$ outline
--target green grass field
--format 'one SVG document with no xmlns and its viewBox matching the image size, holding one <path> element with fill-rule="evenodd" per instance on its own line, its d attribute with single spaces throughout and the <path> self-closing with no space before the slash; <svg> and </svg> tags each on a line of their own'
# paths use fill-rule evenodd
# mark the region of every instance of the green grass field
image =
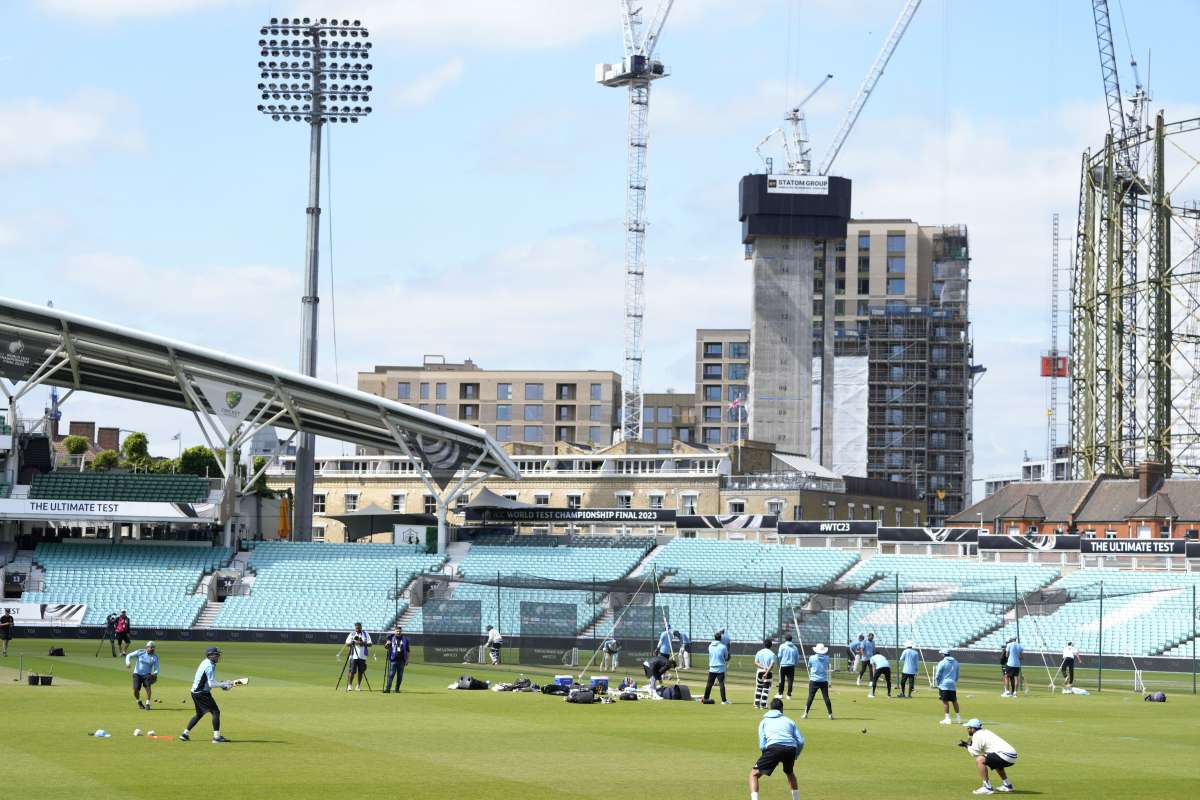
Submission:
<svg viewBox="0 0 1200 800">
<path fill-rule="evenodd" d="M 205 645 L 164 641 L 159 650 L 163 668 L 152 713 L 135 708 L 122 658 L 94 657 L 94 644 L 67 641 L 67 658 L 46 658 L 48 640 L 19 640 L 0 664 L 0 760 L 4 798 L 236 798 L 423 797 L 517 799 L 747 798 L 746 775 L 755 757 L 757 719 L 746 659 L 731 672 L 732 707 L 666 701 L 578 706 L 540 695 L 445 690 L 464 667 L 411 664 L 400 695 L 381 695 L 382 661 L 369 664 L 374 693 L 333 692 L 340 666 L 334 646 L 232 643 L 223 645 L 220 678 L 251 677 L 251 685 L 218 694 L 228 745 L 212 746 L 207 718 L 190 743 L 133 738 L 134 727 L 175 737 L 192 714 L 187 688 Z M 959 693 L 965 717 L 978 716 L 1020 750 L 1019 766 L 1010 772 L 1018 793 L 1053 798 L 1193 798 L 1200 786 L 1200 764 L 1194 757 L 1197 702 L 1184 675 L 1160 678 L 1170 701 L 1151 705 L 1129 690 L 1128 676 L 1106 675 L 1106 691 L 1086 697 L 1066 697 L 1039 689 L 1014 699 L 1001 699 L 994 669 L 968 667 Z M 954 745 L 964 731 L 937 724 L 942 712 L 933 692 L 920 686 L 915 700 L 866 699 L 866 692 L 841 673 L 834 680 L 834 722 L 819 714 L 799 725 L 808 742 L 797 768 L 803 798 L 867 797 L 873 800 L 967 797 L 978 784 L 971 758 Z M 17 653 L 25 653 L 25 669 L 54 670 L 55 686 L 38 689 L 16 681 Z M 789 797 L 780 773 L 763 781 L 762 799 Z M 508 680 L 522 668 L 476 668 L 470 672 L 485 679 Z M 545 682 L 553 669 L 524 669 L 537 682 Z M 702 690 L 704 673 L 693 671 L 684 680 Z M 99 727 L 112 732 L 111 740 L 86 736 Z M 1094 686 L 1094 675 L 1084 671 L 1078 684 Z M 786 711 L 799 719 L 799 698 Z"/>
</svg>

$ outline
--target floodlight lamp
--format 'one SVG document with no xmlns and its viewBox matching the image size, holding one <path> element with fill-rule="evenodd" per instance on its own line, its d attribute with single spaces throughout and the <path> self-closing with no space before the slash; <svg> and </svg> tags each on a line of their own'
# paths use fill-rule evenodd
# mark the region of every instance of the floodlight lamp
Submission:
<svg viewBox="0 0 1200 800">
<path fill-rule="evenodd" d="M 273 17 L 269 20 L 272 25 L 278 24 L 278 19 Z"/>
</svg>

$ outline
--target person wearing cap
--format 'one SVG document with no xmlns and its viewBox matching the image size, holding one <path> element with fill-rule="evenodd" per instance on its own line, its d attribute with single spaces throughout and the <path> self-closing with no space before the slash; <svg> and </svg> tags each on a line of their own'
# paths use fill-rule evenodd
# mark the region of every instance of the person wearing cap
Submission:
<svg viewBox="0 0 1200 800">
<path fill-rule="evenodd" d="M 372 642 L 369 634 L 363 628 L 361 622 L 355 622 L 353 631 L 347 635 L 345 643 L 349 648 L 348 665 L 347 692 L 354 690 L 361 691 L 361 685 L 366 673 L 368 652 Z M 353 685 L 357 676 L 357 686 Z"/>
<path fill-rule="evenodd" d="M 681 670 L 690 670 L 690 637 L 681 629 L 675 628 L 671 630 L 672 640 L 678 645 L 676 651 Z"/>
<path fill-rule="evenodd" d="M 729 638 L 724 631 L 719 631 L 714 634 L 713 640 L 708 647 L 708 673 L 704 695 L 700 702 L 705 703 L 710 702 L 710 697 L 714 684 L 718 685 L 722 704 L 730 705 L 726 693 L 726 673 L 729 656 Z"/>
<path fill-rule="evenodd" d="M 792 800 L 799 800 L 798 782 L 794 773 L 794 763 L 803 750 L 805 741 L 794 721 L 783 715 L 784 704 L 780 698 L 770 700 L 770 708 L 759 723 L 758 734 L 760 755 L 750 771 L 749 782 L 751 800 L 759 800 L 759 782 L 762 775 L 770 776 L 777 766 L 782 766 L 790 787 Z"/>
<path fill-rule="evenodd" d="M 800 660 L 801 655 L 798 648 L 794 643 L 791 633 L 784 635 L 784 640 L 779 647 L 778 658 L 780 669 L 780 682 L 776 697 L 782 698 L 786 694 L 787 699 L 791 699 L 794 683 L 795 669 Z"/>
<path fill-rule="evenodd" d="M 755 698 L 754 704 L 756 708 L 767 709 L 772 679 L 772 673 L 776 658 L 772 648 L 772 639 L 765 639 L 762 647 L 756 654 L 754 660 L 756 669 Z"/>
<path fill-rule="evenodd" d="M 1016 697 L 1020 679 L 1021 663 L 1024 647 L 1014 637 L 1007 642 L 1005 650 L 1005 663 L 1004 670 L 1005 690 L 1001 697 Z"/>
<path fill-rule="evenodd" d="M 205 658 L 197 668 L 191 688 L 191 695 L 195 709 L 195 713 L 180 736 L 180 741 L 190 741 L 190 732 L 205 715 L 211 714 L 214 743 L 224 743 L 229 741 L 220 733 L 220 710 L 212 695 L 212 690 L 216 687 L 226 691 L 233 685 L 229 682 L 218 681 L 216 677 L 216 667 L 221 655 L 220 649 L 214 646 L 207 647 Z"/>
<path fill-rule="evenodd" d="M 1062 661 L 1060 665 L 1060 672 L 1066 680 L 1063 691 L 1063 695 L 1072 693 L 1075 673 L 1075 665 L 1083 663 L 1078 650 L 1072 642 L 1068 642 L 1064 648 L 1062 654 Z"/>
<path fill-rule="evenodd" d="M 393 681 L 395 679 L 395 692 L 399 693 L 409 656 L 409 640 L 403 633 L 402 626 L 396 625 L 393 632 L 384 640 L 387 654 L 384 693 L 390 693 Z"/>
<path fill-rule="evenodd" d="M 969 739 L 958 742 L 975 760 L 983 784 L 972 793 L 978 795 L 989 795 L 997 791 L 1007 793 L 1014 791 L 1014 787 L 1007 777 L 1007 770 L 1014 766 L 1018 756 L 1014 747 L 992 731 L 984 729 L 983 724 L 978 718 L 969 719 L 963 726 L 967 729 Z M 989 776 L 989 770 L 994 770 L 1003 781 L 999 787 L 993 788 Z"/>
<path fill-rule="evenodd" d="M 881 678 L 885 679 L 886 683 L 887 696 L 891 698 L 892 683 L 890 661 L 880 652 L 875 652 L 870 659 L 871 671 L 871 675 L 870 690 L 868 696 L 869 699 L 874 699 L 877 685 Z"/>
<path fill-rule="evenodd" d="M 915 678 L 919 670 L 920 653 L 912 639 L 904 642 L 904 648 L 899 657 L 901 668 L 901 673 L 899 687 L 899 697 L 911 699 L 915 683 Z M 906 683 L 908 688 L 906 694 L 905 689 Z"/>
<path fill-rule="evenodd" d="M 955 722 L 961 722 L 960 709 L 957 699 L 956 687 L 960 672 L 960 667 L 957 661 L 950 653 L 949 649 L 943 648 L 938 651 L 943 658 L 939 661 L 935 671 L 934 679 L 939 691 L 939 698 L 944 707 L 945 717 L 939 724 L 951 725 L 950 708 L 952 704 L 955 714 Z"/>
<path fill-rule="evenodd" d="M 830 720 L 834 719 L 829 693 L 830 661 L 828 654 L 828 647 L 822 643 L 818 643 L 813 646 L 813 654 L 808 658 L 809 682 L 807 699 L 802 719 L 807 719 L 812 703 L 817 693 L 821 693 Z"/>
<path fill-rule="evenodd" d="M 152 685 L 157 679 L 159 672 L 159 662 L 154 641 L 148 641 L 143 648 L 134 651 L 125 656 L 125 664 L 127 669 L 132 667 L 132 687 L 134 696 L 139 708 L 148 711 L 152 710 Z M 144 688 L 146 695 L 146 700 L 144 706 L 139 692 Z"/>
</svg>

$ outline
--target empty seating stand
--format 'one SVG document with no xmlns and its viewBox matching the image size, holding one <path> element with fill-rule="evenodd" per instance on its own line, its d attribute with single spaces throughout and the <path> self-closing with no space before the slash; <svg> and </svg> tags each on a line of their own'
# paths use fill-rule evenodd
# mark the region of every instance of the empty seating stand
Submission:
<svg viewBox="0 0 1200 800">
<path fill-rule="evenodd" d="M 78 543 L 44 544 L 37 546 L 32 561 L 44 570 L 43 591 L 25 592 L 21 601 L 33 603 L 83 603 L 88 605 L 84 625 L 102 625 L 108 613 L 127 609 L 135 627 L 190 627 L 204 605 L 204 596 L 193 594 L 203 575 L 227 564 L 233 555 L 231 549 L 185 545 L 174 546 L 141 544 L 102 545 Z"/>
<path fill-rule="evenodd" d="M 205 479 L 194 475 L 100 473 L 56 471 L 34 478 L 30 488 L 29 499 L 48 500 L 86 500 L 144 502 L 196 503 L 207 501 L 208 487 Z"/>
</svg>

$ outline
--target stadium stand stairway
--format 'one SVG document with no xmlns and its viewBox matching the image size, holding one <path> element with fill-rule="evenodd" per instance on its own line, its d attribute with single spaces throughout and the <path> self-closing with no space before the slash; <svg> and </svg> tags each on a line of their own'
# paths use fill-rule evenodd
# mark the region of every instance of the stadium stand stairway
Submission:
<svg viewBox="0 0 1200 800">
<path fill-rule="evenodd" d="M 193 624 L 192 627 L 202 629 L 212 628 L 223 604 L 213 601 L 209 601 L 203 606 Z"/>
</svg>

